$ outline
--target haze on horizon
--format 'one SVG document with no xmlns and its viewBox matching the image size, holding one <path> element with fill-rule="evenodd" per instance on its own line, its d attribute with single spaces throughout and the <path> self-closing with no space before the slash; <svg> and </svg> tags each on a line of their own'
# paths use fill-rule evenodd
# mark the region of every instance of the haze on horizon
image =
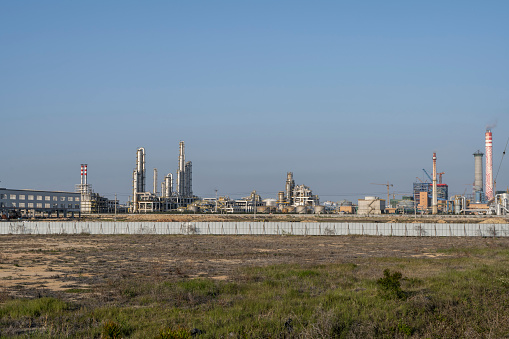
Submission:
<svg viewBox="0 0 509 339">
<path fill-rule="evenodd" d="M 193 161 L 193 192 L 200 197 L 211 197 L 217 193 L 239 198 L 256 189 L 263 198 L 273 198 L 283 189 L 287 171 L 293 172 L 296 184 L 307 184 L 322 201 L 353 200 L 366 195 L 386 196 L 385 186 L 369 184 L 392 182 L 394 191 L 409 194 L 416 177 L 423 178 L 422 167 L 431 172 L 433 151 L 437 153 L 438 172 L 443 172 L 450 194 L 471 193 L 474 174 L 473 152 L 484 149 L 484 128 L 494 123 L 494 173 L 498 170 L 509 133 L 509 20 L 509 1 L 435 1 L 419 2 L 397 1 L 332 2 L 260 1 L 249 3 L 232 1 L 198 2 L 119 2 L 5 1 L 0 4 L 0 106 L 3 146 L 0 174 L 0 187 L 72 191 L 79 180 L 80 163 L 88 163 L 89 181 L 96 192 L 111 198 L 116 192 L 124 202 L 131 193 L 136 149 L 144 146 L 147 156 L 147 188 L 152 189 L 152 168 L 158 168 L 160 181 L 167 172 L 176 173 L 179 140 L 185 141 L 187 160 Z M 503 159 L 496 189 L 509 187 L 509 159 Z"/>
</svg>

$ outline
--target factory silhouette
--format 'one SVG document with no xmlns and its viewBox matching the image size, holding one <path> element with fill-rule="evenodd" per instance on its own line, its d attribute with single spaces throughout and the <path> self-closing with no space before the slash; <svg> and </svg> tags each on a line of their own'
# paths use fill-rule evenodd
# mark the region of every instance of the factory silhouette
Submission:
<svg viewBox="0 0 509 339">
<path fill-rule="evenodd" d="M 388 182 L 383 184 L 373 183 L 387 187 L 387 200 L 374 196 L 366 196 L 355 203 L 345 200 L 336 202 L 328 201 L 321 204 L 318 196 L 313 194 L 311 188 L 305 185 L 296 185 L 292 172 L 287 172 L 283 190 L 277 192 L 277 197 L 264 199 L 255 191 L 245 197 L 238 199 L 231 199 L 227 196 L 219 196 L 211 197 L 201 198 L 193 194 L 192 179 L 192 161 L 186 161 L 184 141 L 180 141 L 175 185 L 174 176 L 171 172 L 165 175 L 159 186 L 157 169 L 153 169 L 153 189 L 147 190 L 145 148 L 141 147 L 136 150 L 136 160 L 132 178 L 132 194 L 126 204 L 120 205 L 117 199 L 109 199 L 93 191 L 92 185 L 88 183 L 88 164 L 81 164 L 81 180 L 74 192 L 48 191 L 0 188 L 0 211 L 3 219 L 26 217 L 73 217 L 90 214 L 107 213 L 170 213 L 174 212 L 187 213 L 274 213 L 321 214 L 325 213 L 370 215 L 391 214 L 469 214 L 504 215 L 509 214 L 509 192 L 496 191 L 496 178 L 493 171 L 493 137 L 491 127 L 487 127 L 485 134 L 485 154 L 479 150 L 474 153 L 474 180 L 472 193 L 449 197 L 448 185 L 442 182 L 442 176 L 445 172 L 437 172 L 437 153 L 432 156 L 433 170 L 431 175 L 423 169 L 427 179 L 415 178 L 419 181 L 413 183 L 413 194 L 396 200 L 394 192 L 392 200 L 390 189 L 393 185 Z"/>
</svg>

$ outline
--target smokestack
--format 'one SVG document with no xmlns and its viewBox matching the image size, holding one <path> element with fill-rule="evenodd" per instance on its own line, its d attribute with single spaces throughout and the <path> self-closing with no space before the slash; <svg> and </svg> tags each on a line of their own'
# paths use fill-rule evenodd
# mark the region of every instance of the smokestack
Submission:
<svg viewBox="0 0 509 339">
<path fill-rule="evenodd" d="M 436 153 L 433 153 L 433 173 L 432 180 L 433 178 L 432 197 L 432 214 L 437 214 L 438 210 L 437 197 L 437 180 L 436 157 Z"/>
<path fill-rule="evenodd" d="M 488 129 L 485 134 L 485 152 L 486 156 L 485 161 L 486 161 L 485 168 L 485 193 L 487 201 L 493 199 L 493 176 L 492 143 L 492 132 Z"/>
<path fill-rule="evenodd" d="M 481 194 L 483 190 L 483 166 L 482 162 L 484 154 L 479 150 L 477 152 L 473 154 L 474 156 L 474 166 L 475 170 L 474 175 L 474 183 L 473 190 L 477 204 L 481 202 Z"/>
<path fill-rule="evenodd" d="M 81 164 L 81 185 L 85 184 L 84 183 L 84 164 Z"/>
</svg>

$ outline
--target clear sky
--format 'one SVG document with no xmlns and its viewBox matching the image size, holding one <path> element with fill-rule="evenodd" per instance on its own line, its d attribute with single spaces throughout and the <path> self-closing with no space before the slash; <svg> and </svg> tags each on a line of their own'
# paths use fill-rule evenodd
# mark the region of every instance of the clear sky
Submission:
<svg viewBox="0 0 509 339">
<path fill-rule="evenodd" d="M 0 118 L 2 149 L 0 165 L 0 187 L 72 191 L 79 180 L 80 163 L 88 163 L 89 180 L 96 192 L 111 197 L 117 192 L 122 202 L 132 193 L 132 175 L 137 147 L 146 147 L 147 187 L 152 187 L 152 168 L 158 168 L 159 176 L 176 171 L 179 140 L 185 140 L 187 160 L 193 161 L 193 191 L 201 197 L 212 197 L 216 188 L 222 196 L 241 197 L 256 189 L 265 198 L 273 198 L 283 189 L 287 171 L 292 171 L 297 184 L 306 184 L 323 200 L 353 200 L 366 195 L 385 196 L 385 187 L 369 184 L 391 182 L 396 192 L 411 192 L 413 182 L 423 175 L 422 168 L 432 171 L 432 153 L 437 151 L 439 172 L 444 172 L 444 182 L 449 184 L 451 194 L 471 192 L 474 175 L 473 152 L 484 147 L 485 125 L 498 124 L 494 132 L 494 167 L 497 172 L 509 132 L 509 1 L 122 1 L 5 1 L 0 1 Z M 509 159 L 503 159 L 497 185 L 498 189 L 509 187 Z"/>
</svg>

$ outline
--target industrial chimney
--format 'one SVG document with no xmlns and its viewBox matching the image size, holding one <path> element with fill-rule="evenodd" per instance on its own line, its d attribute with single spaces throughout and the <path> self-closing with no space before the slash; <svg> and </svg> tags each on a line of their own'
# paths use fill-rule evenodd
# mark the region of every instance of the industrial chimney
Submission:
<svg viewBox="0 0 509 339">
<path fill-rule="evenodd" d="M 432 178 L 433 182 L 432 191 L 432 214 L 437 214 L 438 212 L 437 190 L 437 179 L 436 158 L 436 153 L 433 153 L 433 174 Z"/>
<path fill-rule="evenodd" d="M 476 203 L 481 203 L 482 201 L 483 183 L 483 166 L 482 162 L 484 154 L 479 150 L 477 152 L 473 154 L 474 156 L 474 166 L 475 170 L 474 175 L 474 182 L 473 191 L 475 198 Z"/>
<path fill-rule="evenodd" d="M 490 201 L 489 200 L 493 199 L 493 176 L 492 143 L 492 133 L 490 129 L 487 129 L 485 135 L 485 152 L 486 156 L 485 161 L 486 161 L 485 168 L 485 190 L 486 200 Z"/>
</svg>

